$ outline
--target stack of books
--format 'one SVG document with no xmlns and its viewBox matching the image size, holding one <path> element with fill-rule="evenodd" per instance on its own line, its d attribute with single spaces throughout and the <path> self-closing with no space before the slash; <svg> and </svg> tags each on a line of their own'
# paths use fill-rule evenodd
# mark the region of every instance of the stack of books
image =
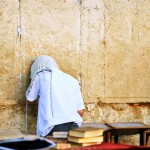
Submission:
<svg viewBox="0 0 150 150">
<path fill-rule="evenodd" d="M 88 126 L 90 127 L 78 127 L 80 128 L 70 130 L 68 134 L 68 141 L 76 143 L 78 143 L 82 146 L 86 146 L 98 144 L 102 143 L 104 138 L 103 137 L 103 133 L 104 129 L 95 127 Z"/>
</svg>

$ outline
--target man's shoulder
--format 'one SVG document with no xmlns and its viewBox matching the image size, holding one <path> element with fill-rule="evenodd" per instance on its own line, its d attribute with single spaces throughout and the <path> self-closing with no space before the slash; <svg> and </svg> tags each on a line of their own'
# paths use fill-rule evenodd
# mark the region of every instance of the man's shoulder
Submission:
<svg viewBox="0 0 150 150">
<path fill-rule="evenodd" d="M 54 72 L 64 77 L 75 81 L 78 82 L 76 78 L 75 78 L 69 74 L 57 69 L 55 69 Z"/>
<path fill-rule="evenodd" d="M 62 81 L 63 79 L 64 82 L 76 85 L 78 84 L 78 80 L 72 76 L 60 70 L 56 70 L 58 69 L 54 70 L 55 77 L 58 78 L 56 79 Z M 52 72 L 53 72 L 53 71 L 52 70 Z"/>
</svg>

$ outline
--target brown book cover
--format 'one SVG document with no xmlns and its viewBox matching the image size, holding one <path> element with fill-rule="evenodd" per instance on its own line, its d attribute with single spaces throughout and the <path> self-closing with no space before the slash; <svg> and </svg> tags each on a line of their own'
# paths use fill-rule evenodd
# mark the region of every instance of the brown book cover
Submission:
<svg viewBox="0 0 150 150">
<path fill-rule="evenodd" d="M 95 127 L 88 126 L 86 127 L 80 127 L 76 129 L 70 130 L 69 132 L 69 136 L 77 137 L 81 137 L 85 138 L 90 137 L 100 136 L 104 134 L 103 133 L 104 129 Z"/>
<path fill-rule="evenodd" d="M 95 143 L 99 142 L 99 143 L 103 142 L 103 136 L 99 136 L 87 138 L 83 138 L 77 137 L 68 136 L 68 141 L 78 143 L 86 143 L 95 142 Z"/>
</svg>

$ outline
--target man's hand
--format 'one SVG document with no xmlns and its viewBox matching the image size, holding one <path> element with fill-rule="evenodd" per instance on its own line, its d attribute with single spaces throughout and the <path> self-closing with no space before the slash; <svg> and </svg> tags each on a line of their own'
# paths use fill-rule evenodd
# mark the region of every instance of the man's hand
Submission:
<svg viewBox="0 0 150 150">
<path fill-rule="evenodd" d="M 84 113 L 84 109 L 80 110 L 77 111 L 80 116 L 82 117 Z"/>
<path fill-rule="evenodd" d="M 38 104 L 38 100 L 32 102 L 27 100 L 19 100 L 19 104 L 24 105 L 29 104 L 27 105 L 31 105 Z"/>
<path fill-rule="evenodd" d="M 32 104 L 30 105 L 34 104 L 32 105 L 37 104 L 38 104 L 38 100 L 32 101 L 33 102 L 26 100 L 28 105 Z"/>
</svg>

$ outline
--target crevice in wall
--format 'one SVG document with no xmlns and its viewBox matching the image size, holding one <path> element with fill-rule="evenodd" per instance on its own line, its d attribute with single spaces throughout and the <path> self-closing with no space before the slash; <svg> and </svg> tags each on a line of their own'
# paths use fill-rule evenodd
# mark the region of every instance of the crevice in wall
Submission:
<svg viewBox="0 0 150 150">
<path fill-rule="evenodd" d="M 20 47 L 21 45 L 21 0 L 18 0 L 19 4 L 19 9 L 18 7 L 19 11 L 19 24 L 17 28 L 17 32 L 20 40 Z"/>
<path fill-rule="evenodd" d="M 105 4 L 104 0 L 102 1 L 103 5 L 103 15 L 104 29 L 104 35 L 103 39 L 104 51 L 104 78 L 103 76 L 104 80 L 104 99 L 106 96 L 106 81 L 105 83 L 106 79 L 106 49 L 105 36 L 106 28 L 105 30 L 106 26 L 106 22 L 105 24 L 106 18 L 105 20 L 105 15 L 104 10 L 105 12 L 104 8 L 105 10 Z"/>
<path fill-rule="evenodd" d="M 17 92 L 18 96 L 17 96 L 19 100 L 22 100 L 22 96 L 23 98 L 22 93 L 23 95 L 22 90 L 23 86 L 21 85 L 23 85 L 22 81 L 23 83 L 22 72 L 22 65 L 23 61 L 22 46 L 22 29 L 21 22 L 22 18 L 21 13 L 21 0 L 18 0 L 18 14 L 19 12 L 18 19 L 17 34 L 17 39 L 16 43 L 17 41 L 16 46 L 17 44 L 16 51 L 16 62 L 18 78 L 18 89 L 19 91 Z"/>
<path fill-rule="evenodd" d="M 82 11 L 82 0 L 78 0 L 79 2 L 79 6 L 80 20 L 80 35 L 79 48 L 79 56 L 80 54 L 79 59 L 79 70 L 78 74 L 80 87 L 81 87 L 81 92 L 82 90 L 82 46 L 81 48 L 82 44 L 82 21 L 81 23 L 82 19 L 82 13 L 81 15 Z"/>
<path fill-rule="evenodd" d="M 94 103 L 87 103 L 89 104 L 86 103 L 85 105 L 86 109 L 88 112 L 94 110 L 94 107 L 95 109 L 98 105 L 99 104 L 92 102 Z"/>
</svg>

